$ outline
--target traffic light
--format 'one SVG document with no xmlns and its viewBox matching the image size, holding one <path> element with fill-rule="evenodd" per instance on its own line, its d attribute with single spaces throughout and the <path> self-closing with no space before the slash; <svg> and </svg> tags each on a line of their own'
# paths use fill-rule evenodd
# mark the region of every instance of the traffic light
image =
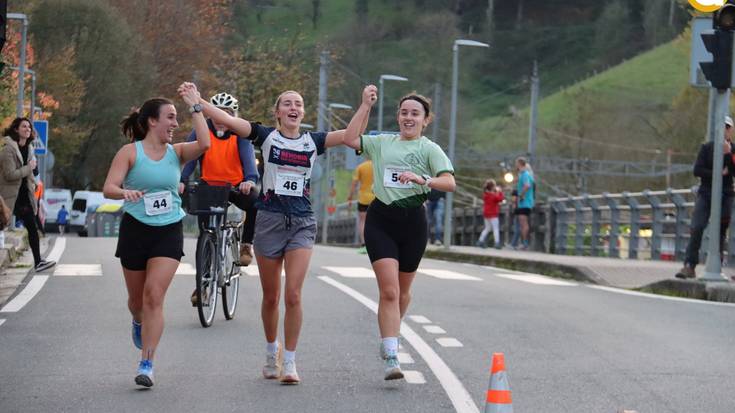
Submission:
<svg viewBox="0 0 735 413">
<path fill-rule="evenodd" d="M 705 77 L 710 83 L 713 88 L 722 89 L 730 88 L 732 83 L 733 53 L 733 32 L 728 30 L 716 29 L 714 32 L 702 33 L 701 36 L 706 49 L 712 54 L 713 58 L 712 62 L 700 62 L 700 66 Z"/>
</svg>

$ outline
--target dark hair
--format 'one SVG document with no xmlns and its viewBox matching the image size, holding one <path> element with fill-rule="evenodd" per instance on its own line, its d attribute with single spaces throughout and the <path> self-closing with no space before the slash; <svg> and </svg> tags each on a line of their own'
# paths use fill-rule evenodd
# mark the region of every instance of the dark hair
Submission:
<svg viewBox="0 0 735 413">
<path fill-rule="evenodd" d="M 484 189 L 488 191 L 490 191 L 494 188 L 496 187 L 496 181 L 493 179 L 489 179 L 485 181 L 485 184 Z"/>
<path fill-rule="evenodd" d="M 528 162 L 527 161 L 525 157 L 519 156 L 520 157 L 516 158 L 516 162 L 520 163 L 522 166 L 526 166 Z"/>
<path fill-rule="evenodd" d="M 11 123 L 9 127 L 4 130 L 4 136 L 9 136 L 16 142 L 18 142 L 20 138 L 18 131 L 17 131 L 23 121 L 28 122 L 31 128 L 31 135 L 27 142 L 31 142 L 35 137 L 33 125 L 29 118 L 23 117 L 16 117 Z"/>
<path fill-rule="evenodd" d="M 173 105 L 172 101 L 166 98 L 159 97 L 149 99 L 138 109 L 134 108 L 131 113 L 120 122 L 122 133 L 133 141 L 143 140 L 148 132 L 148 118 L 158 119 L 160 115 L 160 108 L 164 105 Z"/>
<path fill-rule="evenodd" d="M 420 103 L 424 109 L 427 119 L 431 114 L 431 100 L 428 98 L 416 93 L 417 92 L 413 92 L 404 96 L 400 99 L 398 107 L 399 109 L 403 102 L 407 100 L 412 100 L 416 101 Z"/>
</svg>

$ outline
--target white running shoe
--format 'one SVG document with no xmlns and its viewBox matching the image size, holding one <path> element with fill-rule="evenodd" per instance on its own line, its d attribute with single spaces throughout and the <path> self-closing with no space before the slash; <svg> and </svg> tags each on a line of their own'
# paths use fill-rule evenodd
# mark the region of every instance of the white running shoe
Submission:
<svg viewBox="0 0 735 413">
<path fill-rule="evenodd" d="M 385 380 L 390 380 L 403 379 L 404 375 L 401 370 L 399 362 L 396 355 L 389 355 L 385 360 Z"/>
<path fill-rule="evenodd" d="M 262 372 L 265 379 L 275 379 L 279 378 L 281 370 L 281 346 L 279 342 L 277 353 L 268 353 L 266 359 L 266 363 L 263 368 Z"/>
<path fill-rule="evenodd" d="M 282 375 L 280 379 L 281 384 L 294 385 L 299 384 L 300 380 L 296 369 L 295 361 L 286 360 L 288 361 L 284 361 Z"/>
</svg>

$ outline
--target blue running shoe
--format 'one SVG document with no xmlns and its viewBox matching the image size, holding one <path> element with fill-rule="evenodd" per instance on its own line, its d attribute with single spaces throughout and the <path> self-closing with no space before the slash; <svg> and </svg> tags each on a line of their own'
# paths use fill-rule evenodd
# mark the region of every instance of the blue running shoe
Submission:
<svg viewBox="0 0 735 413">
<path fill-rule="evenodd" d="M 138 349 L 142 349 L 142 325 L 134 320 L 132 322 L 132 339 L 134 344 Z"/>
<path fill-rule="evenodd" d="M 154 383 L 153 380 L 153 365 L 151 360 L 144 359 L 140 361 L 139 365 L 135 379 L 135 383 L 141 386 L 148 387 L 152 387 Z"/>
</svg>

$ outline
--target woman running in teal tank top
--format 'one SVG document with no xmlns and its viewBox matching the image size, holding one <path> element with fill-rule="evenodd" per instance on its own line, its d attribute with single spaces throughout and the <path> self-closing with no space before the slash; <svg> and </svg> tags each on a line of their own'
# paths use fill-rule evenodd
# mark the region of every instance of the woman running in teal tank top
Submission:
<svg viewBox="0 0 735 413">
<path fill-rule="evenodd" d="M 153 358 L 164 327 L 163 308 L 164 297 L 183 255 L 183 229 L 181 221 L 185 215 L 178 192 L 181 165 L 202 155 L 210 147 L 210 138 L 205 119 L 197 102 L 184 95 L 183 100 L 191 107 L 192 119 L 197 135 L 197 142 L 171 144 L 174 130 L 178 127 L 176 109 L 170 100 L 163 98 L 148 99 L 139 109 L 132 112 L 121 123 L 123 133 L 133 142 L 123 146 L 114 157 L 104 186 L 104 196 L 111 199 L 124 199 L 123 209 L 124 213 L 120 227 L 116 256 L 120 258 L 128 294 L 128 307 L 132 315 L 132 334 L 134 345 L 141 350 L 141 358 L 135 379 L 136 384 L 146 387 L 153 386 Z"/>
</svg>

